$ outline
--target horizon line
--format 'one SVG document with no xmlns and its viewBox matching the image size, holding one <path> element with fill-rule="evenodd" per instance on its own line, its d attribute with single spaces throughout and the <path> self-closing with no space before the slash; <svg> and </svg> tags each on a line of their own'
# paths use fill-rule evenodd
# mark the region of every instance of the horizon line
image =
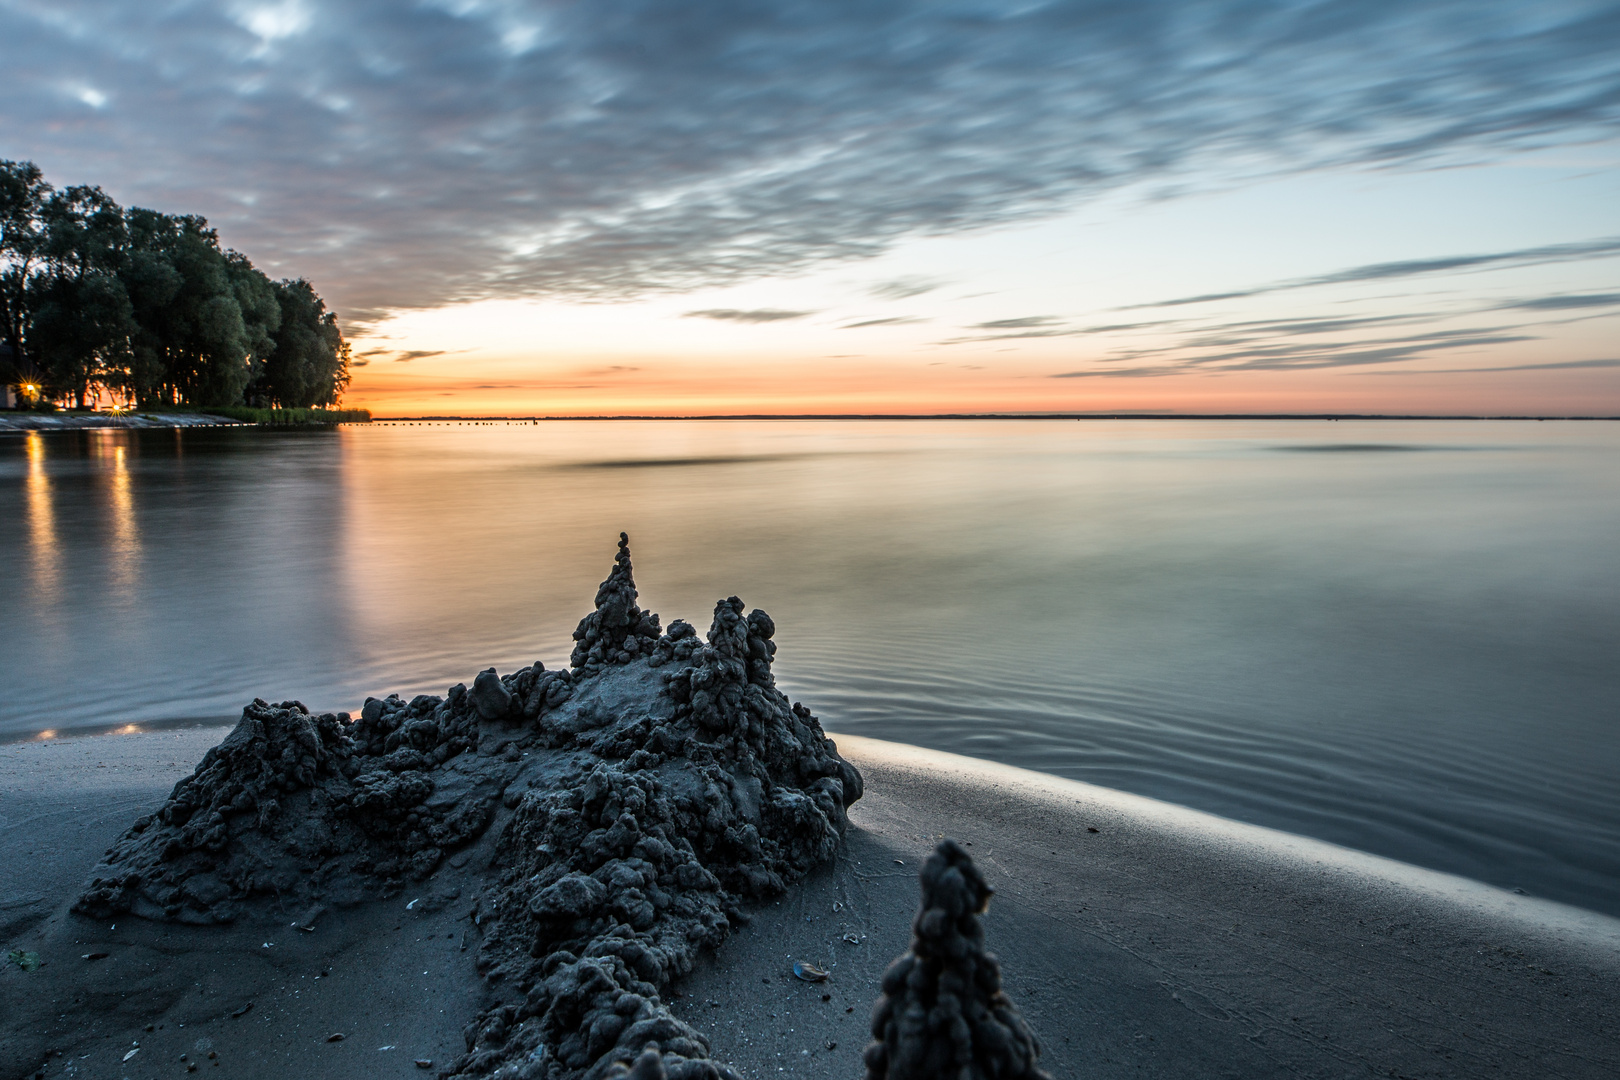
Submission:
<svg viewBox="0 0 1620 1080">
<path fill-rule="evenodd" d="M 1618 421 L 1617 415 L 1446 414 L 1276 413 L 1158 413 L 1123 411 L 1113 412 L 994 413 L 811 413 L 683 414 L 477 415 L 372 416 L 372 422 L 485 421 L 532 422 L 583 421 L 653 421 L 778 420 L 789 421 L 818 420 L 1227 420 L 1335 420 Z"/>
</svg>

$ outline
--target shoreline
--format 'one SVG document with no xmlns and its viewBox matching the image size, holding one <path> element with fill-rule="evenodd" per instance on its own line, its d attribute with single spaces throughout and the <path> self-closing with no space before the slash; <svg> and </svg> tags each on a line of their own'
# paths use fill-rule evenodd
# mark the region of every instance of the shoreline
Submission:
<svg viewBox="0 0 1620 1080">
<path fill-rule="evenodd" d="M 1043 1064 L 1056 1075 L 1312 1075 L 1351 1067 L 1409 1075 L 1610 1076 L 1620 1065 L 1620 920 L 1323 843 L 1057 777 L 846 734 L 839 748 L 868 778 L 839 856 L 756 916 L 676 986 L 675 1013 L 711 1037 L 714 1056 L 748 1075 L 855 1075 L 880 972 L 904 947 L 916 903 L 916 866 L 941 834 L 964 841 L 1000 894 L 987 919 L 988 942 L 1004 962 L 1008 989 L 1044 1043 Z M 201 728 L 107 739 L 11 744 L 0 755 L 8 780 L 0 810 L 0 923 L 6 947 L 39 951 L 46 965 L 33 973 L 8 965 L 0 977 L 8 1035 L 0 1079 L 33 1075 L 29 1052 L 69 1048 L 83 1075 L 108 1075 L 135 1041 L 142 1049 L 123 1075 L 163 1075 L 204 1039 L 238 1075 L 364 1076 L 415 1071 L 408 1054 L 443 1063 L 460 1053 L 459 1028 L 493 992 L 473 972 L 473 951 L 460 951 L 463 914 L 455 904 L 406 914 L 406 899 L 370 902 L 289 941 L 251 920 L 227 927 L 171 927 L 131 919 L 105 926 L 66 911 L 99 853 L 143 806 L 148 810 L 227 729 Z M 204 988 L 153 1015 L 139 1000 L 182 980 Z M 801 984 L 787 974 L 792 958 L 809 959 L 834 973 L 827 984 Z M 99 1003 L 93 1015 L 62 1010 L 72 996 Z M 55 860 L 42 869 L 32 853 L 49 848 Z M 420 1046 L 389 1041 L 407 1027 Z M 59 1055 L 47 1075 L 66 1075 Z"/>
<path fill-rule="evenodd" d="M 161 413 L 108 415 L 64 415 L 44 413 L 12 413 L 0 412 L 0 432 L 55 431 L 115 429 L 162 429 L 208 427 L 230 427 L 253 426 L 223 417 L 192 413 Z"/>
<path fill-rule="evenodd" d="M 1320 420 L 1324 421 L 1620 421 L 1620 416 L 1596 415 L 1377 414 L 1305 413 L 1261 413 L 1195 414 L 1119 412 L 1065 413 L 824 414 L 639 414 L 487 416 L 435 415 L 374 417 L 374 423 L 492 422 L 497 421 L 520 423 L 583 421 L 894 421 L 983 420 L 1006 421 L 1212 420 L 1233 421 L 1277 420 L 1282 421 Z"/>
<path fill-rule="evenodd" d="M 876 421 L 1201 421 L 1415 421 L 1620 422 L 1620 416 L 1592 415 L 1466 415 L 1298 414 L 1143 414 L 1134 413 L 966 414 L 771 414 L 496 416 L 407 416 L 374 418 L 370 423 L 385 425 L 411 424 L 488 423 L 531 424 L 565 422 L 773 421 L 784 422 L 825 421 L 869 422 Z M 153 429 L 267 426 L 204 414 L 66 415 L 0 411 L 0 432 Z"/>
</svg>

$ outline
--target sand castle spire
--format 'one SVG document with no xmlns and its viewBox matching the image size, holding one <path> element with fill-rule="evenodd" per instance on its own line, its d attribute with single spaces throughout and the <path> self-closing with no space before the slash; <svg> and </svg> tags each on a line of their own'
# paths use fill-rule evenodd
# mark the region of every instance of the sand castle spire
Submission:
<svg viewBox="0 0 1620 1080">
<path fill-rule="evenodd" d="M 572 667 L 591 669 L 614 663 L 627 663 L 637 652 L 626 648 L 627 640 L 639 637 L 657 638 L 660 634 L 658 615 L 644 612 L 638 607 L 627 533 L 621 532 L 614 566 L 596 594 L 594 610 L 581 621 L 573 634 L 576 645 L 571 654 Z"/>
<path fill-rule="evenodd" d="M 981 919 L 993 892 L 965 850 L 953 840 L 944 839 L 921 870 L 922 904 L 914 923 L 911 948 L 891 964 L 882 978 L 882 993 L 873 1012 L 873 1040 L 864 1053 L 867 1080 L 1050 1080 L 1038 1064 L 1039 1045 L 1027 1024 L 1002 989 L 999 962 L 986 949 Z"/>
</svg>

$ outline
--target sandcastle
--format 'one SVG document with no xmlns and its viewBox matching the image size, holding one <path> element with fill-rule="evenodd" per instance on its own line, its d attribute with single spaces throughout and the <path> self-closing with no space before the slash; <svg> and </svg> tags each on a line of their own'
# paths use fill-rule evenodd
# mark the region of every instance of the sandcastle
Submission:
<svg viewBox="0 0 1620 1080">
<path fill-rule="evenodd" d="M 232 922 L 272 903 L 309 913 L 398 895 L 408 882 L 430 888 L 435 875 L 473 846 L 492 850 L 469 914 L 480 936 L 477 969 L 517 998 L 476 1015 L 466 1028 L 467 1053 L 439 1075 L 530 1080 L 593 1080 L 613 1074 L 715 1080 L 736 1074 L 709 1058 L 707 1038 L 672 1015 L 660 995 L 743 916 L 742 905 L 774 896 L 835 852 L 862 782 L 807 708 L 789 701 L 774 685 L 772 619 L 733 596 L 717 603 L 706 643 L 680 619 L 663 632 L 658 616 L 639 610 L 627 537 L 621 534 L 615 565 L 577 631 L 570 670 L 548 671 L 540 662 L 503 676 L 490 669 L 441 696 L 368 699 L 358 719 L 343 713 L 312 714 L 299 702 L 253 702 L 235 729 L 153 815 L 138 820 L 110 850 L 76 905 L 82 913 L 202 923 Z"/>
</svg>

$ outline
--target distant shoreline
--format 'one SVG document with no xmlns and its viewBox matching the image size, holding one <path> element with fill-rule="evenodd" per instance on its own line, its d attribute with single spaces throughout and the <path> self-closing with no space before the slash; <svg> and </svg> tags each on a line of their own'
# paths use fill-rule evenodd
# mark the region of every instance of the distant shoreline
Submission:
<svg viewBox="0 0 1620 1080">
<path fill-rule="evenodd" d="M 408 423 L 525 423 L 631 421 L 929 421 L 952 420 L 997 421 L 1116 421 L 1120 420 L 1243 421 L 1557 421 L 1620 422 L 1620 416 L 1274 413 L 1187 414 L 1122 412 L 1100 413 L 782 414 L 731 414 L 655 415 L 617 414 L 566 416 L 416 416 L 376 417 L 370 422 L 382 425 Z M 0 432 L 126 429 L 166 429 L 192 427 L 248 427 L 257 425 L 210 414 L 67 415 L 20 412 L 0 412 Z"/>
<path fill-rule="evenodd" d="M 613 421 L 668 421 L 769 420 L 792 421 L 819 420 L 1056 420 L 1065 421 L 1104 420 L 1361 420 L 1552 421 L 1618 421 L 1620 416 L 1590 415 L 1507 415 L 1280 413 L 1179 414 L 1175 413 L 1069 413 L 1028 413 L 846 414 L 824 413 L 802 414 L 636 414 L 496 416 L 464 416 L 446 415 L 375 417 L 373 423 L 502 421 L 509 422 Z"/>
</svg>

